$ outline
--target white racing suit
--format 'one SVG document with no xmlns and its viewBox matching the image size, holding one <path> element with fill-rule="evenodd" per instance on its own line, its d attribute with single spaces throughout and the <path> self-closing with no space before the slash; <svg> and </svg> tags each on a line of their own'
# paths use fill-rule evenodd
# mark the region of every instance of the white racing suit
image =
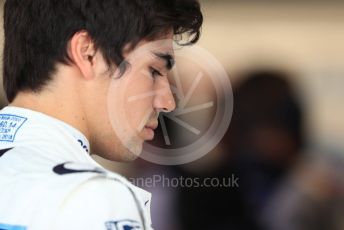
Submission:
<svg viewBox="0 0 344 230">
<path fill-rule="evenodd" d="M 5 107 L 0 113 L 0 230 L 115 230 L 151 230 L 150 210 L 151 194 L 133 185 L 122 176 L 106 170 L 93 160 L 89 154 L 89 143 L 82 133 L 61 121 L 38 112 L 16 107 Z"/>
</svg>

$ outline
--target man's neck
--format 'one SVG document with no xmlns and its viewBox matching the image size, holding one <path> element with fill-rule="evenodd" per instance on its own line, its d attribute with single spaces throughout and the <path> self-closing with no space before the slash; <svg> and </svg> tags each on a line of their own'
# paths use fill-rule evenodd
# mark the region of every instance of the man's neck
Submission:
<svg viewBox="0 0 344 230">
<path fill-rule="evenodd" d="M 81 132 L 89 139 L 89 135 L 87 127 L 86 122 L 81 104 L 78 100 L 78 95 L 72 95 L 65 92 L 57 93 L 46 90 L 39 93 L 29 92 L 19 92 L 15 99 L 10 105 L 11 106 L 21 107 L 24 108 L 43 113 L 50 116 L 60 120 L 68 124 L 77 129 Z M 76 92 L 71 94 L 77 94 Z"/>
</svg>

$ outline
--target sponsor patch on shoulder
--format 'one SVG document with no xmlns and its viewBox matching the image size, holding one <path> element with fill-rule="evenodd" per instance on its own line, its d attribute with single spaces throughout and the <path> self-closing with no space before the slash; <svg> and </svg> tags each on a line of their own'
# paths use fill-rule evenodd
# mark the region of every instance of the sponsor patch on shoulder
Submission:
<svg viewBox="0 0 344 230">
<path fill-rule="evenodd" d="M 0 114 L 0 141 L 11 142 L 13 142 L 18 131 L 25 122 L 27 119 L 27 118 L 19 116 L 8 114 Z"/>
<path fill-rule="evenodd" d="M 141 225 L 138 221 L 130 220 L 122 220 L 118 221 L 109 221 L 105 223 L 106 229 L 107 230 L 140 230 L 142 229 Z"/>
</svg>

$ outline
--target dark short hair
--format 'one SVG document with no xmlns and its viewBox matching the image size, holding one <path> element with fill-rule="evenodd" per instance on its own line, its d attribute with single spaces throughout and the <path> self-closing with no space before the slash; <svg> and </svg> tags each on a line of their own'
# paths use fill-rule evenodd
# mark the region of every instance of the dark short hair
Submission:
<svg viewBox="0 0 344 230">
<path fill-rule="evenodd" d="M 102 53 L 108 65 L 119 65 L 123 60 L 123 47 L 129 43 L 133 49 L 141 40 L 153 40 L 166 33 L 172 29 L 175 35 L 189 35 L 185 45 L 196 43 L 200 36 L 200 30 L 203 20 L 199 2 L 195 0 L 6 0 L 4 11 L 4 26 L 5 38 L 3 66 L 3 82 L 8 101 L 12 102 L 19 91 L 30 90 L 38 93 L 52 77 L 57 63 L 70 64 L 71 61 L 67 53 L 67 46 L 69 41 L 76 32 L 85 30 L 89 33 L 96 46 Z"/>
</svg>

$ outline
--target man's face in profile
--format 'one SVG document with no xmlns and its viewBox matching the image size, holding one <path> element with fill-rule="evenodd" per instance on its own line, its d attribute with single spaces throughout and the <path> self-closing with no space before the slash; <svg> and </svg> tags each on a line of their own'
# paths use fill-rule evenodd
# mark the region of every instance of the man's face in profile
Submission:
<svg viewBox="0 0 344 230">
<path fill-rule="evenodd" d="M 120 68 L 105 82 L 101 83 L 102 90 L 107 94 L 101 93 L 98 106 L 95 108 L 103 107 L 100 111 L 95 110 L 94 113 L 99 113 L 99 117 L 95 117 L 99 123 L 99 127 L 103 127 L 102 130 L 98 129 L 92 130 L 97 132 L 98 144 L 102 143 L 101 147 L 95 148 L 102 153 L 98 155 L 106 154 L 105 158 L 114 160 L 129 161 L 134 159 L 141 153 L 142 149 L 143 143 L 154 138 L 154 130 L 158 125 L 158 117 L 160 112 L 169 112 L 175 109 L 175 102 L 170 87 L 168 79 L 168 72 L 172 67 L 174 62 L 173 57 L 173 41 L 171 36 L 162 39 L 149 42 L 140 42 L 136 49 L 124 56 L 127 67 L 123 74 L 118 73 Z M 103 105 L 103 101 L 107 101 Z M 100 116 L 104 118 L 100 120 Z"/>
</svg>

